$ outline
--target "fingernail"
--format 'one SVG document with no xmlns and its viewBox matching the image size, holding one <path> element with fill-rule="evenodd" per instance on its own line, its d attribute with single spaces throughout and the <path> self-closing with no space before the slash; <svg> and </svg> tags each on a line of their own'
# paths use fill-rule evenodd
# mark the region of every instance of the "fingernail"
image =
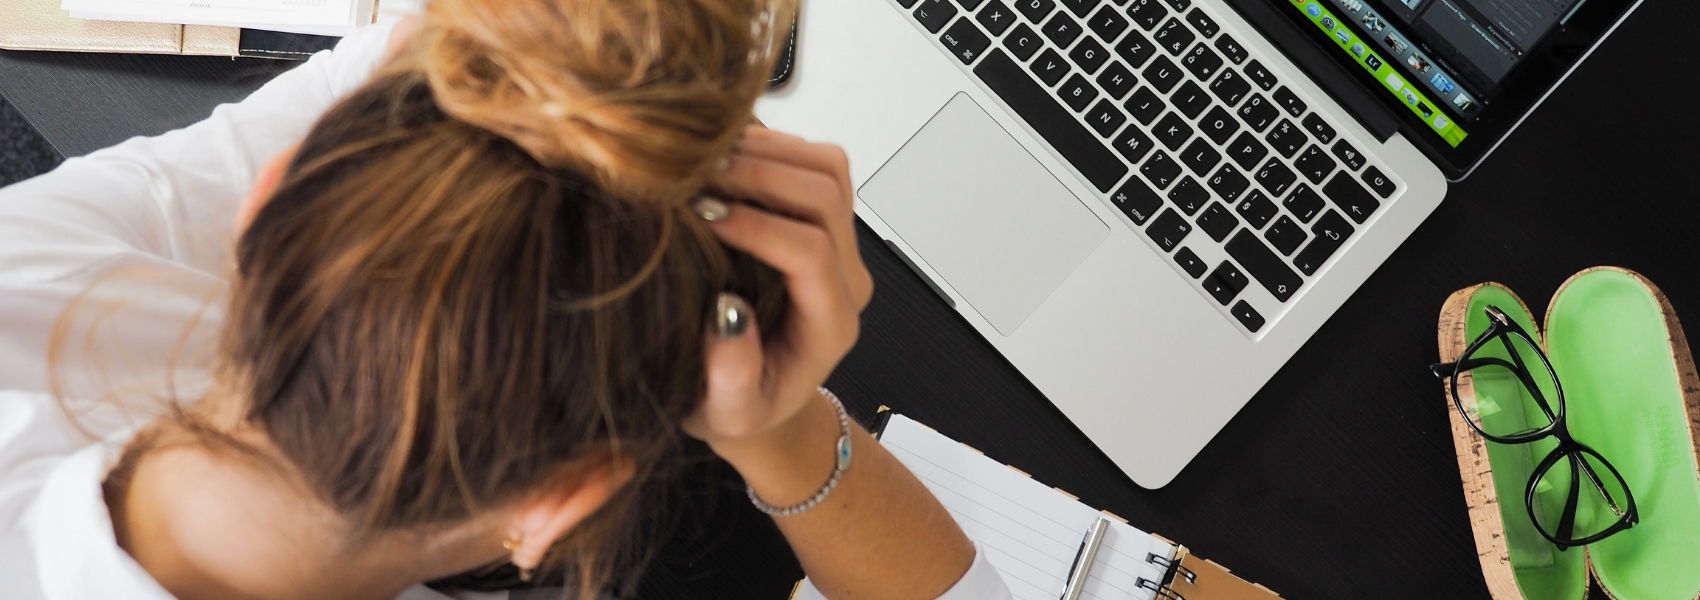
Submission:
<svg viewBox="0 0 1700 600">
<path fill-rule="evenodd" d="M 708 222 L 717 222 L 723 220 L 729 216 L 730 208 L 726 203 L 714 198 L 706 197 L 701 197 L 692 205 L 699 217 Z"/>
<path fill-rule="evenodd" d="M 715 310 L 715 326 L 717 334 L 722 338 L 735 338 L 741 336 L 748 328 L 748 321 L 751 310 L 747 302 L 738 295 L 729 293 L 722 293 L 718 298 Z"/>
</svg>

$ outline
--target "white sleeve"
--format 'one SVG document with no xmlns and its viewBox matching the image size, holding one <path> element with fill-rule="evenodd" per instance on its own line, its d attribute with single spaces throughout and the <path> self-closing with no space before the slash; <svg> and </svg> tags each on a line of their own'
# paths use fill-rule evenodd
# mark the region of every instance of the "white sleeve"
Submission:
<svg viewBox="0 0 1700 600">
<path fill-rule="evenodd" d="M 1012 596 L 1000 573 L 986 560 L 984 553 L 978 552 L 972 565 L 951 588 L 941 595 L 935 600 L 1010 600 Z M 826 597 L 815 588 L 810 581 L 804 580 L 793 595 L 791 600 L 826 600 Z"/>
<path fill-rule="evenodd" d="M 116 340 L 136 349 L 138 361 L 155 361 L 180 343 L 184 329 L 199 317 L 219 317 L 205 311 L 228 271 L 233 249 L 235 216 L 258 170 L 273 156 L 301 140 L 310 127 L 333 103 L 362 84 L 383 60 L 392 25 L 370 27 L 274 79 L 241 102 L 218 107 L 207 120 L 156 137 L 136 138 L 66 163 L 47 174 L 0 190 L 0 389 L 46 390 L 46 350 L 61 313 L 95 284 L 107 285 L 113 278 L 149 280 L 109 294 L 125 300 L 124 313 L 105 321 L 100 341 Z"/>
</svg>

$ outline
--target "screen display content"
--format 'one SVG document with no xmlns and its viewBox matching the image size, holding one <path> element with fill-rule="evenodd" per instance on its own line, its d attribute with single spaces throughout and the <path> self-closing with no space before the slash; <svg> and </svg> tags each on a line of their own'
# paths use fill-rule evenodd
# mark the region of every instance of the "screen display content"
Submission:
<svg viewBox="0 0 1700 600">
<path fill-rule="evenodd" d="M 1562 25 L 1587 0 L 1290 0 L 1290 4 L 1332 39 L 1355 62 L 1372 74 L 1387 90 L 1454 149 L 1469 137 L 1468 128 L 1479 118 L 1517 66 L 1554 30 Z"/>
</svg>

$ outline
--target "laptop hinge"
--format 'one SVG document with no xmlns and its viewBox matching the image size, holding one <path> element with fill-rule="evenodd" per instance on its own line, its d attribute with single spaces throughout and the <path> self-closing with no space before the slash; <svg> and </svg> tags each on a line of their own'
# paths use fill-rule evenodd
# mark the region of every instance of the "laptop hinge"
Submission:
<svg viewBox="0 0 1700 600">
<path fill-rule="evenodd" d="M 1379 141 L 1385 142 L 1402 127 L 1402 123 L 1394 113 L 1369 92 L 1354 73 L 1348 71 L 1304 31 L 1295 26 L 1292 21 L 1278 11 L 1291 10 L 1289 0 L 1223 0 L 1260 31 L 1273 44 L 1287 54 L 1288 58 L 1309 75 Z"/>
</svg>

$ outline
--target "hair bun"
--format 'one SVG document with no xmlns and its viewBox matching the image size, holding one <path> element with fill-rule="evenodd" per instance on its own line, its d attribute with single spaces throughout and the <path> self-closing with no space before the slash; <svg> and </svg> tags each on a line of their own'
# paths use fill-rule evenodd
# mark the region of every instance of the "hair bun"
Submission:
<svg viewBox="0 0 1700 600">
<path fill-rule="evenodd" d="M 439 106 L 452 117 L 510 139 L 547 167 L 580 170 L 616 196 L 662 199 L 693 196 L 747 125 L 770 70 L 776 14 L 789 14 L 790 0 L 435 0 L 430 3 L 417 57 Z"/>
</svg>

